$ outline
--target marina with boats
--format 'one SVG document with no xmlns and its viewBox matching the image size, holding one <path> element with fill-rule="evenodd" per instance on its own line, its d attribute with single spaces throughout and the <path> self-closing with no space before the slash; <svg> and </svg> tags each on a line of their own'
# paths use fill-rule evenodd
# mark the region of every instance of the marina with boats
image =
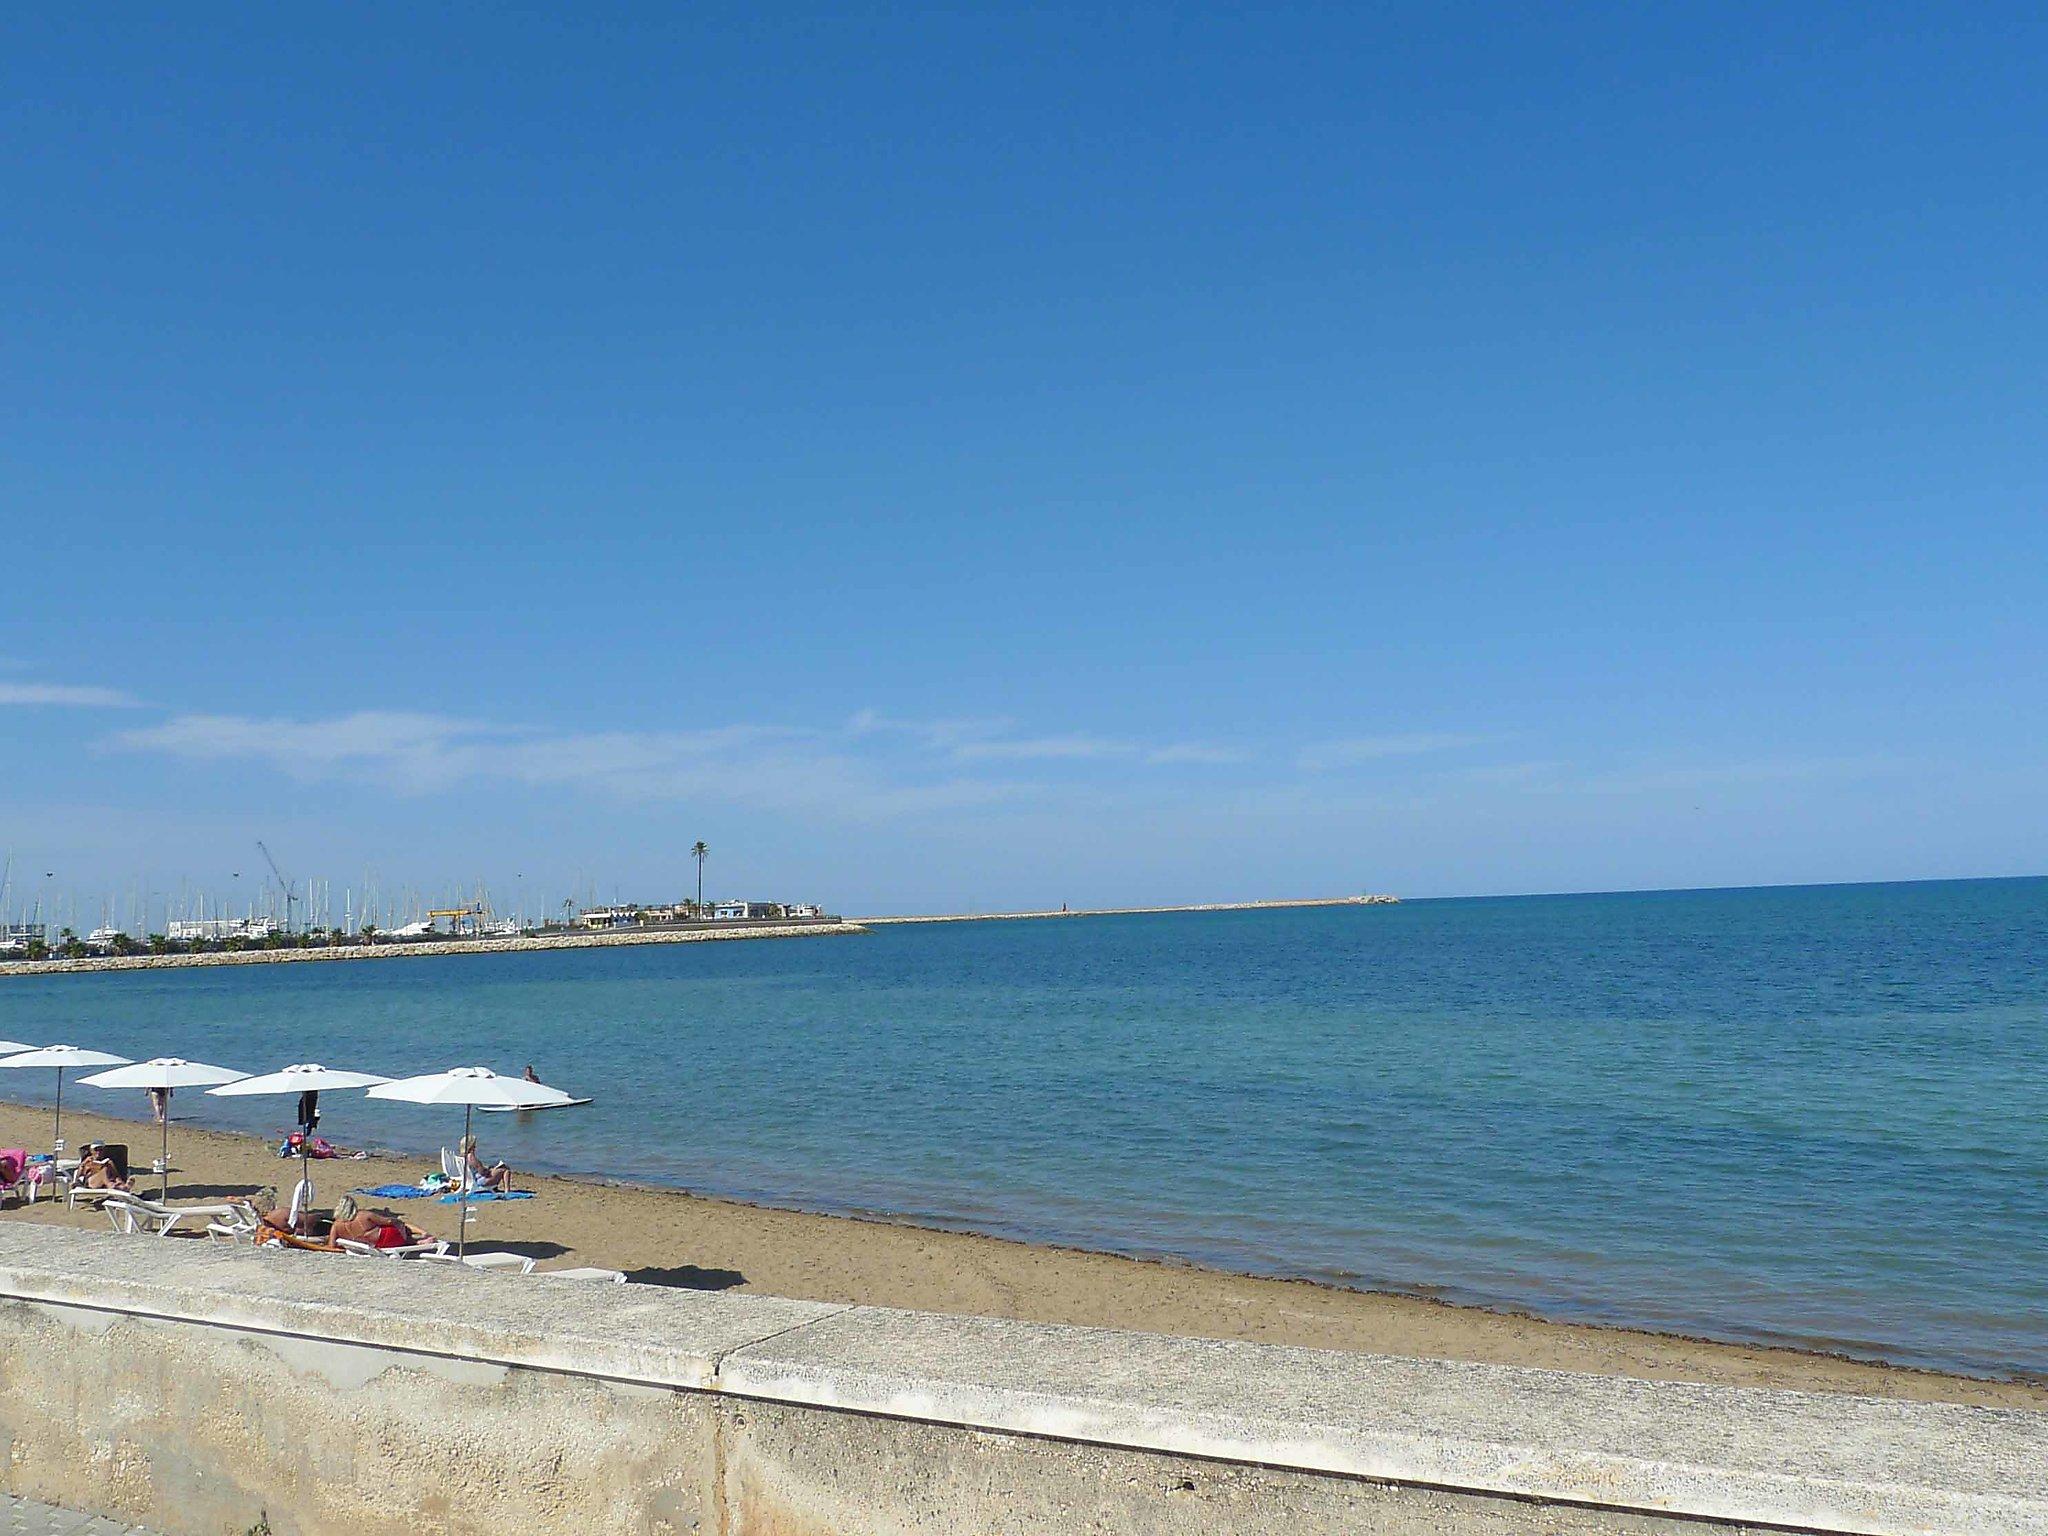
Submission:
<svg viewBox="0 0 2048 1536">
<path fill-rule="evenodd" d="M 323 879 L 293 880 L 258 841 L 266 875 L 227 892 L 182 886 L 166 891 L 139 880 L 124 894 L 87 902 L 53 888 L 54 871 L 34 882 L 18 879 L 12 855 L 0 863 L 0 969 L 92 967 L 108 962 L 204 962 L 301 954 L 340 958 L 417 949 L 444 952 L 533 944 L 551 947 L 593 940 L 755 934 L 787 928 L 831 928 L 841 921 L 814 902 L 688 898 L 664 902 L 599 904 L 588 890 L 531 913 L 523 899 L 501 908 L 481 879 L 464 896 L 436 898 L 409 885 L 387 895 L 374 878 L 338 888 Z"/>
</svg>

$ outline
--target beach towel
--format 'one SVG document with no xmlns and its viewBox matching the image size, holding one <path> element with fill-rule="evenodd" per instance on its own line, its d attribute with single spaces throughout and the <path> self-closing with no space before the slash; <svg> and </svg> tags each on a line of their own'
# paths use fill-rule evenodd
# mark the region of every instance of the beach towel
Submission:
<svg viewBox="0 0 2048 1536">
<path fill-rule="evenodd" d="M 357 1189 L 353 1193 L 386 1199 L 424 1198 L 432 1192 L 413 1184 L 391 1183 L 382 1185 Z"/>
<path fill-rule="evenodd" d="M 504 1200 L 520 1200 L 534 1198 L 534 1193 L 530 1191 L 474 1191 L 467 1198 L 470 1203 Z M 458 1192 L 439 1196 L 440 1204 L 462 1203 L 464 1197 Z"/>
</svg>

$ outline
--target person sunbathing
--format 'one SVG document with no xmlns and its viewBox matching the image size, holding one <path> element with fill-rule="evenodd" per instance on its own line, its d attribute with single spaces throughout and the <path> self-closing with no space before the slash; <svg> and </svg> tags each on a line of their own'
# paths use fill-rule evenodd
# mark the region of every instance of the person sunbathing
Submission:
<svg viewBox="0 0 2048 1536">
<path fill-rule="evenodd" d="M 78 1169 L 78 1179 L 86 1188 L 99 1190 L 132 1191 L 132 1181 L 121 1176 L 117 1165 L 107 1153 L 104 1142 L 93 1142 L 83 1150 Z"/>
<path fill-rule="evenodd" d="M 257 1216 L 259 1227 L 273 1233 L 295 1235 L 288 1211 L 279 1209 L 277 1189 L 266 1185 L 251 1196 L 248 1203 Z"/>
<path fill-rule="evenodd" d="M 257 1216 L 258 1225 L 252 1239 L 257 1245 L 269 1244 L 308 1251 L 338 1253 L 343 1251 L 330 1240 L 323 1237 L 304 1235 L 294 1229 L 287 1211 L 279 1209 L 275 1187 L 265 1187 L 250 1197 L 248 1204 Z"/>
<path fill-rule="evenodd" d="M 486 1165 L 478 1154 L 475 1135 L 463 1137 L 461 1147 L 472 1190 L 495 1192 L 506 1192 L 511 1189 L 512 1171 L 507 1163 L 502 1162 Z"/>
<path fill-rule="evenodd" d="M 364 1211 L 353 1196 L 344 1195 L 336 1204 L 333 1222 L 328 1235 L 333 1242 L 347 1240 L 385 1249 L 429 1243 L 435 1240 L 388 1211 Z"/>
</svg>

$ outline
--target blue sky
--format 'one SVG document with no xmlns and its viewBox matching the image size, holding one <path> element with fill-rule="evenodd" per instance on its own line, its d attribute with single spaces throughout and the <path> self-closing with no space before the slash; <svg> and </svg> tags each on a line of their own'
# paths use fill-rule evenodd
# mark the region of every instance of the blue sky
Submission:
<svg viewBox="0 0 2048 1536">
<path fill-rule="evenodd" d="M 646 11 L 16 14 L 0 22 L 0 279 L 8 296 L 0 402 L 0 844 L 54 894 L 227 887 L 265 837 L 295 872 L 349 885 L 665 895 L 689 884 L 685 848 L 709 840 L 714 891 L 815 897 L 851 912 L 1394 890 L 1415 894 L 2027 873 L 2047 868 L 2048 578 L 2043 20 L 2032 7 L 1432 7 Z"/>
</svg>

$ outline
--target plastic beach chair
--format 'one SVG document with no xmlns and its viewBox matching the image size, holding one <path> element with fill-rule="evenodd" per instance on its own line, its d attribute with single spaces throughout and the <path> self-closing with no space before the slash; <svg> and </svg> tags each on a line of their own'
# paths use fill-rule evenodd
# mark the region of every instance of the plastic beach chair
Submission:
<svg viewBox="0 0 2048 1536">
<path fill-rule="evenodd" d="M 533 1273 L 535 1259 L 529 1256 L 499 1251 L 460 1255 L 445 1251 L 438 1254 L 427 1254 L 422 1257 L 484 1270 L 514 1270 L 523 1275 Z"/>
<path fill-rule="evenodd" d="M 23 1200 L 27 1197 L 29 1187 L 27 1182 L 28 1156 L 27 1149 L 0 1149 L 0 1203 L 8 1196 Z"/>
<path fill-rule="evenodd" d="M 450 1192 L 474 1194 L 479 1190 L 476 1173 L 461 1154 L 442 1148 L 440 1154 L 442 1175 L 450 1182 Z"/>
<path fill-rule="evenodd" d="M 227 1203 L 230 1214 L 223 1219 L 207 1223 L 205 1230 L 211 1241 L 231 1245 L 252 1243 L 261 1222 L 252 1204 L 244 1201 L 232 1201 Z"/>
<path fill-rule="evenodd" d="M 411 1257 L 441 1257 L 446 1253 L 447 1243 L 442 1240 L 385 1248 L 355 1240 L 336 1238 L 334 1243 L 344 1252 L 355 1256 L 389 1259 L 399 1259 Z"/>
<path fill-rule="evenodd" d="M 77 1164 L 73 1162 L 67 1192 L 67 1205 L 75 1209 L 80 1201 L 101 1202 L 110 1191 L 91 1188 L 80 1182 L 77 1171 Z M 124 1143 L 106 1143 L 104 1149 L 108 1160 L 112 1163 L 116 1179 L 124 1181 L 129 1177 L 128 1146 Z"/>
<path fill-rule="evenodd" d="M 102 1205 L 117 1231 L 134 1234 L 145 1230 L 158 1237 L 165 1236 L 188 1220 L 203 1225 L 209 1220 L 235 1216 L 234 1208 L 226 1204 L 209 1204 L 172 1207 L 124 1191 L 108 1191 Z"/>
</svg>

